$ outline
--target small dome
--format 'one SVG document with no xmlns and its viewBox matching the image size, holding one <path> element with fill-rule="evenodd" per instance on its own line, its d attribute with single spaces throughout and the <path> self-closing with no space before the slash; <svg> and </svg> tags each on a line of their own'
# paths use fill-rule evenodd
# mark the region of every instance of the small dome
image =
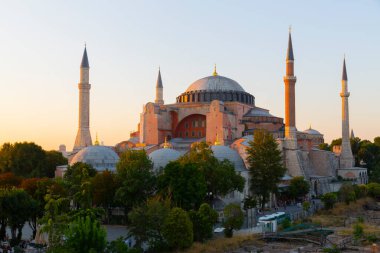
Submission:
<svg viewBox="0 0 380 253">
<path fill-rule="evenodd" d="M 198 91 L 202 90 L 207 91 L 234 91 L 245 92 L 241 85 L 235 81 L 226 77 L 225 77 L 217 75 L 215 76 L 209 76 L 198 80 L 191 84 L 186 91 L 187 92 L 194 91 Z"/>
<path fill-rule="evenodd" d="M 119 160 L 119 156 L 111 148 L 104 146 L 90 146 L 80 150 L 70 161 L 70 165 L 80 162 L 86 163 L 92 165 L 96 170 L 101 171 L 108 169 L 112 171 L 116 169 L 116 165 Z"/>
<path fill-rule="evenodd" d="M 164 168 L 170 161 L 174 161 L 178 159 L 181 155 L 181 153 L 176 150 L 169 148 L 163 148 L 156 150 L 149 154 L 149 158 L 151 159 L 153 163 L 153 167 L 155 171 L 157 171 L 161 168 Z"/>
<path fill-rule="evenodd" d="M 215 145 L 211 147 L 211 149 L 215 157 L 220 161 L 222 161 L 226 159 L 233 163 L 235 167 L 235 170 L 239 172 L 247 170 L 242 159 L 239 155 L 237 151 L 234 150 L 227 146 L 219 145 Z"/>
<path fill-rule="evenodd" d="M 302 131 L 305 133 L 312 135 L 322 135 L 320 132 L 314 129 L 313 129 L 310 127 L 309 129 Z"/>
</svg>

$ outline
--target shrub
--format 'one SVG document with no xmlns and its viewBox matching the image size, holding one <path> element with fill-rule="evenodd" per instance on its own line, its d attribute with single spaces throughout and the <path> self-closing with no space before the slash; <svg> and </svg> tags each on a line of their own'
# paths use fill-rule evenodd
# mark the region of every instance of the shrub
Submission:
<svg viewBox="0 0 380 253">
<path fill-rule="evenodd" d="M 164 236 L 168 243 L 171 248 L 176 249 L 182 249 L 187 248 L 191 246 L 193 242 L 193 225 L 187 213 L 183 209 L 179 208 L 173 208 L 169 213 L 166 219 L 164 224 L 163 231 Z"/>
<path fill-rule="evenodd" d="M 228 204 L 224 209 L 224 213 L 225 221 L 223 225 L 224 225 L 225 230 L 224 232 L 226 237 L 232 237 L 233 235 L 233 230 L 236 229 L 240 229 L 243 224 L 244 220 L 244 215 L 239 205 L 235 204 Z"/>
<path fill-rule="evenodd" d="M 370 183 L 366 186 L 368 195 L 374 198 L 379 198 L 380 196 L 380 184 L 378 183 Z"/>
<path fill-rule="evenodd" d="M 360 223 L 356 223 L 353 228 L 353 235 L 356 240 L 360 239 L 363 236 L 364 232 L 363 226 Z"/>
<path fill-rule="evenodd" d="M 281 224 L 283 229 L 286 229 L 290 227 L 291 226 L 291 222 L 289 218 L 285 218 L 282 222 Z"/>
<path fill-rule="evenodd" d="M 335 203 L 336 203 L 337 199 L 337 197 L 335 193 L 328 193 L 324 194 L 321 198 L 321 199 L 324 204 L 325 209 L 328 210 L 333 208 Z"/>
<path fill-rule="evenodd" d="M 306 201 L 302 203 L 303 210 L 307 212 L 308 211 L 309 211 L 311 206 L 310 202 Z"/>
<path fill-rule="evenodd" d="M 338 193 L 339 199 L 340 201 L 345 202 L 348 206 L 349 204 L 349 203 L 356 200 L 356 196 L 354 188 L 351 183 L 346 183 L 342 185 Z"/>
<path fill-rule="evenodd" d="M 194 241 L 197 241 L 202 242 L 212 237 L 213 235 L 213 226 L 217 221 L 217 219 L 218 215 L 216 211 L 211 208 L 208 204 L 204 203 L 200 207 L 198 211 L 190 211 L 189 214 L 190 217 L 193 225 Z"/>
<path fill-rule="evenodd" d="M 86 218 L 80 217 L 76 219 L 76 220 L 69 224 L 69 228 L 66 230 L 65 235 L 66 237 L 65 246 L 70 249 L 74 252 L 86 253 L 94 251 L 97 252 L 103 252 L 106 246 L 106 231 L 102 228 L 97 220 L 93 220 L 88 216 L 84 217 Z"/>
</svg>

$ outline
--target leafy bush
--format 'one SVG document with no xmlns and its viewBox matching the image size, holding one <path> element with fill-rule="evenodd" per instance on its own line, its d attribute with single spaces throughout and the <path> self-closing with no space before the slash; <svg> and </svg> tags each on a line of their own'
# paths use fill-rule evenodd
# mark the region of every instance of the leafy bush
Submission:
<svg viewBox="0 0 380 253">
<path fill-rule="evenodd" d="M 225 230 L 224 230 L 226 238 L 227 237 L 232 237 L 233 235 L 233 230 L 236 229 L 240 229 L 243 224 L 244 220 L 244 215 L 239 205 L 235 204 L 228 204 L 224 209 L 224 213 L 225 221 L 223 225 L 224 225 Z"/>
<path fill-rule="evenodd" d="M 212 237 L 213 235 L 213 226 L 217 221 L 217 219 L 218 215 L 216 211 L 211 208 L 208 204 L 204 203 L 200 207 L 198 211 L 190 211 L 189 214 L 191 220 L 193 224 L 194 241 L 197 241 L 202 242 Z"/>
<path fill-rule="evenodd" d="M 282 222 L 281 225 L 283 229 L 286 229 L 290 227 L 291 226 L 291 222 L 289 218 L 285 218 Z"/>
<path fill-rule="evenodd" d="M 340 201 L 345 202 L 348 206 L 349 204 L 349 203 L 356 200 L 356 196 L 354 188 L 351 183 L 344 183 L 341 187 L 338 193 L 339 199 Z"/>
<path fill-rule="evenodd" d="M 378 183 L 370 183 L 366 186 L 368 195 L 374 198 L 379 198 L 380 196 L 380 184 Z"/>
<path fill-rule="evenodd" d="M 341 253 L 341 250 L 337 248 L 336 244 L 335 246 L 334 244 L 332 248 L 325 248 L 324 247 L 323 252 L 328 253 Z"/>
<path fill-rule="evenodd" d="M 360 239 L 363 236 L 364 232 L 363 226 L 360 223 L 356 223 L 353 228 L 353 235 L 356 240 Z"/>
<path fill-rule="evenodd" d="M 103 252 L 106 246 L 106 231 L 102 228 L 97 220 L 93 220 L 88 216 L 84 217 L 86 218 L 81 217 L 70 223 L 68 228 L 65 233 L 66 239 L 64 246 L 71 249 L 73 253 L 74 252 L 82 253 L 99 252 Z"/>
<path fill-rule="evenodd" d="M 335 193 L 328 193 L 324 194 L 321 198 L 321 199 L 324 204 L 325 209 L 328 210 L 333 208 L 335 203 L 336 203 L 337 199 L 337 197 Z"/>
<path fill-rule="evenodd" d="M 187 213 L 183 209 L 179 208 L 173 208 L 169 213 L 166 219 L 164 224 L 163 231 L 164 236 L 168 243 L 171 248 L 176 249 L 182 249 L 187 248 L 191 246 L 193 242 L 193 225 Z"/>
</svg>

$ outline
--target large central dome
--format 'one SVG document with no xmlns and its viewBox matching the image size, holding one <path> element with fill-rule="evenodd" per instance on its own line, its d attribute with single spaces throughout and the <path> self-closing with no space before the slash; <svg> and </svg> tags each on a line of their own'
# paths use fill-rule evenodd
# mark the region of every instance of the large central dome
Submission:
<svg viewBox="0 0 380 253">
<path fill-rule="evenodd" d="M 218 75 L 214 69 L 214 75 L 202 78 L 194 82 L 189 86 L 185 92 L 179 95 L 176 99 L 177 103 L 210 103 L 214 100 L 217 100 L 225 102 L 238 102 L 251 105 L 254 105 L 254 96 L 246 92 L 239 83 L 229 78 Z"/>
<path fill-rule="evenodd" d="M 241 86 L 240 84 L 233 80 L 229 78 L 217 75 L 215 76 L 211 76 L 205 77 L 196 81 L 190 85 L 186 91 L 186 92 L 197 91 L 232 91 L 245 92 L 245 91 Z"/>
</svg>

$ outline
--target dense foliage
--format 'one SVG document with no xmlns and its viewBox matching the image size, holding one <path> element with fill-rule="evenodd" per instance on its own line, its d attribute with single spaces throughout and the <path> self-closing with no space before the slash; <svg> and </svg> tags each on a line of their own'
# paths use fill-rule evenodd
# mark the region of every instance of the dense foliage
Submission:
<svg viewBox="0 0 380 253">
<path fill-rule="evenodd" d="M 247 159 L 251 176 L 250 185 L 250 190 L 253 195 L 257 197 L 262 209 L 267 202 L 270 193 L 277 193 L 277 186 L 286 171 L 282 161 L 281 152 L 278 147 L 278 145 L 274 139 L 272 134 L 265 131 L 259 130 L 254 132 L 254 139 L 247 149 Z"/>
<path fill-rule="evenodd" d="M 354 156 L 355 160 L 355 166 L 362 166 L 367 168 L 368 172 L 369 180 L 373 182 L 380 182 L 380 137 L 376 137 L 373 142 L 366 140 L 362 140 L 357 137 L 350 139 L 352 152 Z M 342 139 L 340 138 L 332 141 L 330 145 L 324 143 L 320 145 L 320 148 L 329 151 L 333 151 L 334 146 L 341 145 Z"/>
<path fill-rule="evenodd" d="M 224 225 L 223 223 L 225 230 L 224 230 L 226 238 L 227 237 L 232 237 L 233 235 L 233 230 L 235 230 L 240 229 L 244 222 L 244 215 L 239 205 L 235 204 L 228 204 L 224 209 Z"/>
<path fill-rule="evenodd" d="M 33 143 L 24 142 L 20 143 L 17 142 L 13 144 L 8 143 L 4 143 L 0 150 L 0 172 L 11 172 L 18 176 L 27 177 L 54 177 L 56 166 L 61 165 L 67 164 L 67 159 L 62 156 L 62 154 L 56 151 L 45 151 L 39 146 Z"/>
</svg>

